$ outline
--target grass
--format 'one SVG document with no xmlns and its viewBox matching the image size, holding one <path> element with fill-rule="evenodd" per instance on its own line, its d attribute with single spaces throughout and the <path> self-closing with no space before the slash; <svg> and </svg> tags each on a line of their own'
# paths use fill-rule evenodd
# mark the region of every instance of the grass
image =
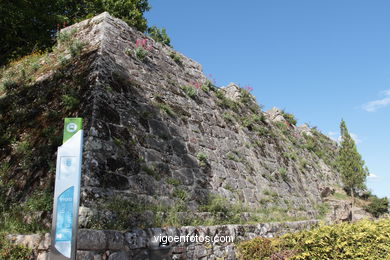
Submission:
<svg viewBox="0 0 390 260">
<path fill-rule="evenodd" d="M 243 126 L 248 128 L 251 131 L 254 126 L 254 125 L 262 121 L 263 120 L 262 117 L 264 115 L 260 115 L 255 114 L 248 116 L 242 118 L 241 121 Z"/>
<path fill-rule="evenodd" d="M 166 184 L 167 183 L 174 186 L 178 186 L 180 185 L 180 181 L 177 179 L 173 178 L 169 178 L 166 180 Z"/>
<path fill-rule="evenodd" d="M 228 109 L 232 109 L 232 110 L 237 112 L 239 106 L 238 105 L 236 102 L 226 97 L 223 90 L 218 90 L 217 92 L 216 90 L 216 95 L 219 100 L 218 101 L 218 105 L 223 108 Z"/>
<path fill-rule="evenodd" d="M 27 259 L 31 259 L 33 255 L 33 250 L 23 246 L 13 244 L 13 243 L 9 241 L 5 238 L 5 234 L 0 234 L 0 260 L 14 260 Z"/>
<path fill-rule="evenodd" d="M 234 123 L 234 118 L 233 114 L 228 112 L 224 112 L 222 116 L 223 116 L 224 120 L 227 122 Z"/>
<path fill-rule="evenodd" d="M 172 60 L 179 65 L 180 65 L 182 64 L 180 54 L 179 56 L 176 52 L 172 51 L 169 55 Z"/>
<path fill-rule="evenodd" d="M 179 200 L 185 201 L 188 197 L 187 192 L 183 189 L 176 187 L 174 190 L 172 195 L 176 198 L 181 199 Z"/>
<path fill-rule="evenodd" d="M 47 232 L 48 229 L 42 219 L 36 218 L 31 217 L 31 221 L 27 223 L 24 217 L 33 215 L 33 213 L 41 211 L 45 211 L 48 213 L 52 212 L 53 195 L 51 192 L 47 191 L 37 190 L 23 203 L 13 203 L 9 204 L 4 201 L 4 197 L 0 195 L 0 202 L 2 210 L 0 214 L 0 233 L 32 233 Z"/>
<path fill-rule="evenodd" d="M 196 97 L 197 91 L 194 87 L 185 85 L 181 86 L 181 88 L 185 93 L 187 96 L 193 99 Z"/>
<path fill-rule="evenodd" d="M 197 154 L 197 158 L 201 164 L 201 166 L 204 166 L 207 162 L 208 157 L 207 154 L 203 153 L 204 152 L 200 152 Z"/>
<path fill-rule="evenodd" d="M 168 114 L 168 115 L 174 117 L 172 116 L 176 116 L 176 115 L 172 109 L 169 104 L 161 103 L 157 103 L 157 107 L 162 111 L 163 111 Z"/>
<path fill-rule="evenodd" d="M 335 192 L 332 197 L 336 199 L 343 200 L 347 200 L 351 198 L 351 196 L 350 198 L 347 194 L 343 193 Z"/>
<path fill-rule="evenodd" d="M 287 172 L 287 169 L 283 167 L 279 169 L 279 173 L 283 181 L 287 182 L 289 179 Z"/>
<path fill-rule="evenodd" d="M 144 165 L 140 168 L 149 175 L 154 177 L 156 180 L 160 180 L 161 178 L 161 177 L 156 170 L 156 169 L 155 165 Z"/>
<path fill-rule="evenodd" d="M 330 207 L 328 203 L 320 203 L 315 205 L 315 209 L 317 210 L 318 214 L 317 218 L 320 219 L 324 219 L 327 214 L 329 213 L 331 208 Z"/>
<path fill-rule="evenodd" d="M 53 49 L 51 53 L 38 51 L 11 62 L 4 68 L 1 74 L 0 87 L 0 95 L 15 88 L 22 86 L 28 86 L 40 76 L 46 74 L 51 71 L 54 71 L 69 64 L 72 60 L 74 58 L 80 55 L 85 45 L 86 44 L 77 40 L 73 37 L 76 32 L 77 31 L 73 30 L 71 31 L 57 34 L 57 44 Z M 65 58 L 66 54 L 70 54 L 70 58 Z"/>
</svg>

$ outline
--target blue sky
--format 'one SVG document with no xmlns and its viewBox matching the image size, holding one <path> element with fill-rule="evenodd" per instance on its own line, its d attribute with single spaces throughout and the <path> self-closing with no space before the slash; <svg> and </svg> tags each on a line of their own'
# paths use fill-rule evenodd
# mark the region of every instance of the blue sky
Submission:
<svg viewBox="0 0 390 260">
<path fill-rule="evenodd" d="M 264 105 L 266 110 L 276 106 L 296 115 L 299 124 L 308 123 L 312 126 L 316 126 L 324 133 L 336 138 L 339 131 L 339 123 L 342 118 L 346 121 L 349 130 L 355 137 L 359 151 L 362 155 L 372 175 L 367 182 L 369 188 L 379 196 L 390 196 L 390 67 L 390 1 L 328 0 L 317 1 L 307 0 L 284 1 L 280 0 L 242 1 L 211 0 L 185 1 L 174 0 L 166 1 L 148 0 L 153 8 L 145 14 L 150 26 L 154 25 L 166 28 L 172 44 L 176 50 L 202 64 L 205 74 L 212 74 L 219 87 L 233 82 L 254 87 L 253 92 L 259 103 Z"/>
</svg>

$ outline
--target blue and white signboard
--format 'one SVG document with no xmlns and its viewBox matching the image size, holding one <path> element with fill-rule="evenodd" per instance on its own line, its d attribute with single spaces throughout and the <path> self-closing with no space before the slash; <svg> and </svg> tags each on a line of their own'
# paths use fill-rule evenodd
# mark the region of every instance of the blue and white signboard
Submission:
<svg viewBox="0 0 390 260">
<path fill-rule="evenodd" d="M 75 259 L 76 255 L 76 243 L 78 224 L 78 213 L 80 197 L 80 183 L 81 175 L 82 153 L 83 140 L 82 118 L 65 118 L 64 138 L 63 145 L 58 148 L 55 186 L 53 212 L 52 239 L 52 244 L 50 258 L 52 260 Z"/>
</svg>

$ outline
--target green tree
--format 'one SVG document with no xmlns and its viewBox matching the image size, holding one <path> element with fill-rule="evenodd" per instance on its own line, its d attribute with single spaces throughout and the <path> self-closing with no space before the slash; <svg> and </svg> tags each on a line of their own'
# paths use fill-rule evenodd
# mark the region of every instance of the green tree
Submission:
<svg viewBox="0 0 390 260">
<path fill-rule="evenodd" d="M 0 0 L 0 65 L 4 65 L 10 60 L 27 54 L 35 50 L 41 50 L 50 47 L 54 44 L 54 37 L 57 31 L 58 25 L 62 26 L 65 23 L 69 25 L 84 19 L 98 14 L 107 11 L 112 15 L 123 20 L 140 31 L 145 32 L 147 28 L 147 22 L 142 14 L 151 8 L 147 0 L 12 0 Z"/>
<path fill-rule="evenodd" d="M 369 173 L 367 167 L 364 166 L 365 164 L 357 150 L 355 143 L 348 131 L 346 124 L 343 119 L 340 124 L 341 137 L 341 141 L 340 148 L 338 154 L 337 163 L 340 174 L 344 185 L 344 189 L 354 198 L 354 193 L 355 189 L 360 188 L 365 188 L 365 180 Z"/>
<path fill-rule="evenodd" d="M 153 27 L 148 28 L 148 33 L 151 38 L 158 42 L 160 42 L 168 46 L 172 46 L 170 44 L 170 39 L 167 34 L 165 28 L 160 29 L 155 26 L 151 26 Z"/>
</svg>

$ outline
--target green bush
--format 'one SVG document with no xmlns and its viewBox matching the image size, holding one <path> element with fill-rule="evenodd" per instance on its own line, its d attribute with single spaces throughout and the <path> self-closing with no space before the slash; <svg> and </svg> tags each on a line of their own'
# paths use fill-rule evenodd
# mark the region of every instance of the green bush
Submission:
<svg viewBox="0 0 390 260">
<path fill-rule="evenodd" d="M 296 125 L 297 121 L 298 120 L 296 120 L 294 115 L 290 113 L 286 113 L 285 111 L 282 111 L 282 114 L 284 118 L 288 123 L 292 125 Z"/>
<path fill-rule="evenodd" d="M 389 202 L 387 197 L 381 198 L 379 198 L 375 196 L 371 196 L 370 199 L 370 204 L 367 205 L 364 209 L 368 212 L 372 214 L 373 216 L 378 217 L 386 213 L 388 213 Z"/>
<path fill-rule="evenodd" d="M 172 51 L 169 56 L 171 57 L 174 62 L 180 65 L 181 65 L 181 58 L 176 52 Z"/>
<path fill-rule="evenodd" d="M 146 59 L 148 52 L 148 51 L 144 49 L 144 48 L 140 46 L 140 47 L 135 48 L 135 50 L 134 51 L 137 58 L 138 59 L 141 61 L 144 61 Z"/>
<path fill-rule="evenodd" d="M 170 39 L 166 32 L 166 29 L 164 28 L 160 29 L 155 26 L 151 26 L 153 27 L 148 28 L 148 32 L 149 36 L 157 42 L 163 43 L 164 44 L 168 46 L 172 46 L 170 44 Z"/>
<path fill-rule="evenodd" d="M 328 259 L 364 259 L 369 260 L 386 259 L 390 259 L 390 218 L 377 221 L 364 220 L 353 223 L 344 223 L 327 226 L 324 225 L 314 229 L 301 231 L 297 233 L 290 233 L 270 241 L 263 239 L 257 238 L 237 244 L 237 255 L 242 259 L 268 259 L 281 259 L 275 256 L 288 252 L 292 253 L 288 259 L 295 260 Z"/>
<path fill-rule="evenodd" d="M 207 162 L 207 158 L 208 158 L 207 154 L 203 153 L 204 152 L 200 152 L 197 154 L 197 158 L 199 161 L 201 166 L 205 166 Z"/>
<path fill-rule="evenodd" d="M 243 260 L 256 259 L 268 259 L 276 250 L 277 252 L 277 245 L 274 240 L 267 238 L 259 237 L 254 238 L 254 239 L 240 243 L 237 246 L 237 255 L 238 259 Z"/>
<path fill-rule="evenodd" d="M 63 95 L 62 98 L 63 103 L 66 109 L 69 110 L 75 109 L 78 105 L 80 101 L 75 97 L 71 95 Z"/>
<path fill-rule="evenodd" d="M 32 259 L 33 254 L 32 250 L 23 246 L 13 244 L 9 241 L 6 239 L 4 234 L 0 234 L 0 260 L 15 260 L 28 259 Z"/>
</svg>

